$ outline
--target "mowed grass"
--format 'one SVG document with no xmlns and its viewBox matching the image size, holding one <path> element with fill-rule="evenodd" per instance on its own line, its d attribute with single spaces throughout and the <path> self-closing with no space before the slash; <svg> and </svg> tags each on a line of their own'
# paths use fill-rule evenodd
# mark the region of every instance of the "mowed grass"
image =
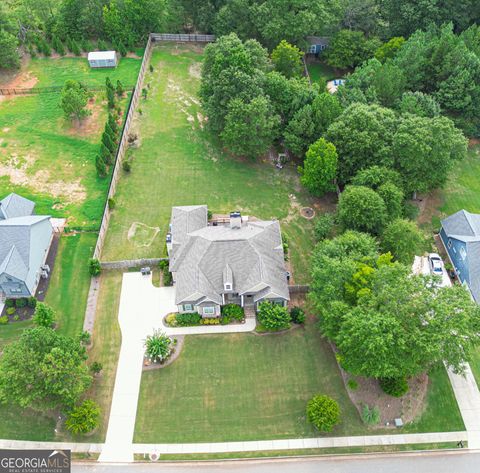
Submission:
<svg viewBox="0 0 480 473">
<path fill-rule="evenodd" d="M 205 122 L 197 95 L 200 83 L 199 74 L 202 58 L 201 50 L 196 46 L 164 44 L 155 48 L 151 61 L 155 71 L 147 73 L 145 83 L 149 91 L 148 99 L 140 102 L 141 116 L 137 117 L 135 128 L 139 135 L 141 146 L 132 151 L 133 162 L 131 173 L 122 175 L 117 188 L 115 209 L 112 215 L 102 257 L 106 260 L 128 259 L 159 256 L 165 252 L 165 237 L 173 205 L 207 204 L 214 213 L 227 213 L 238 208 L 243 214 L 265 219 L 278 219 L 290 240 L 291 257 L 296 281 L 308 281 L 308 263 L 312 242 L 312 223 L 299 215 L 300 207 L 314 203 L 300 186 L 294 165 L 278 170 L 269 162 L 241 160 L 228 155 L 219 148 L 214 138 L 205 129 Z"/>
<path fill-rule="evenodd" d="M 306 404 L 313 395 L 321 393 L 332 397 L 341 405 L 341 422 L 329 435 L 337 436 L 352 435 L 367 435 L 379 433 L 394 434 L 413 432 L 459 431 L 465 429 L 443 366 L 432 372 L 425 409 L 416 421 L 401 430 L 367 428 L 362 422 L 345 389 L 333 352 L 312 321 L 303 328 L 298 328 L 287 333 L 271 335 L 240 334 L 187 337 L 181 356 L 166 368 L 143 372 L 136 424 L 135 441 L 144 443 L 260 440 L 319 436 L 318 432 L 307 421 L 305 415 Z"/>
<path fill-rule="evenodd" d="M 339 75 L 333 68 L 329 66 L 325 63 L 317 60 L 318 61 L 307 63 L 307 66 L 310 77 L 311 83 L 325 82 L 339 77 Z"/>
<path fill-rule="evenodd" d="M 59 247 L 55 263 L 55 268 L 51 275 L 51 278 L 45 301 L 49 305 L 55 310 L 57 318 L 57 329 L 61 334 L 69 336 L 76 336 L 82 331 L 91 277 L 88 270 L 88 262 L 92 255 L 96 243 L 97 233 L 78 233 L 70 235 L 63 235 L 60 240 Z"/>
<path fill-rule="evenodd" d="M 96 176 L 95 157 L 99 150 L 100 138 L 107 115 L 105 95 L 104 91 L 95 93 L 93 102 L 88 105 L 92 114 L 83 120 L 81 126 L 64 118 L 60 105 L 60 93 L 42 94 L 10 98 L 0 102 L 0 198 L 10 192 L 16 192 L 36 202 L 36 213 L 47 213 L 56 217 L 68 217 L 70 226 L 94 228 L 99 226 L 109 182 L 109 178 L 101 179 Z M 135 82 L 141 61 L 137 59 L 124 59 L 117 68 L 106 71 L 89 70 L 85 58 L 64 58 L 60 59 L 32 59 L 20 73 L 25 77 L 38 78 L 37 87 L 56 85 L 62 86 L 66 79 L 78 79 L 88 84 L 102 86 L 108 74 L 115 84 L 117 78 L 127 85 Z M 125 108 L 128 101 L 125 97 L 120 104 Z"/>
</svg>

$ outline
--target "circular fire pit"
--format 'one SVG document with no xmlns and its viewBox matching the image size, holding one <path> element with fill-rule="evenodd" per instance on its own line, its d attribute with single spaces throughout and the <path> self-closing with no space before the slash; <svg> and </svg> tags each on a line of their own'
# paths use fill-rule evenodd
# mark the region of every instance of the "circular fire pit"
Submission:
<svg viewBox="0 0 480 473">
<path fill-rule="evenodd" d="M 311 219 L 315 216 L 315 212 L 313 208 L 309 207 L 305 207 L 300 210 L 300 214 L 303 215 L 301 216 L 307 219 Z"/>
</svg>

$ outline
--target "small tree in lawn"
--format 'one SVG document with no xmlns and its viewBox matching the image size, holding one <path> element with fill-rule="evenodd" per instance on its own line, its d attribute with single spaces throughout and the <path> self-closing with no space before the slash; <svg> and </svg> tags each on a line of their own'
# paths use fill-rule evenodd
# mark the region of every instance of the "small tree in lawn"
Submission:
<svg viewBox="0 0 480 473">
<path fill-rule="evenodd" d="M 100 155 L 104 161 L 104 163 L 108 165 L 112 164 L 113 160 L 113 153 L 106 147 L 104 143 L 102 143 L 100 149 Z"/>
<path fill-rule="evenodd" d="M 116 88 L 116 92 L 118 97 L 122 97 L 124 93 L 124 89 L 122 83 L 121 84 L 120 80 L 117 80 Z"/>
<path fill-rule="evenodd" d="M 87 399 L 77 406 L 72 409 L 69 414 L 65 423 L 68 430 L 74 434 L 85 434 L 95 429 L 99 425 L 100 409 L 97 403 L 92 400 Z"/>
<path fill-rule="evenodd" d="M 271 58 L 276 70 L 288 78 L 297 77 L 301 75 L 303 69 L 302 62 L 303 53 L 300 49 L 284 40 L 282 40 L 274 50 L 271 55 Z"/>
<path fill-rule="evenodd" d="M 308 420 L 319 430 L 325 432 L 330 432 L 340 419 L 340 409 L 338 403 L 333 399 L 324 395 L 316 395 L 308 402 L 306 411 Z"/>
<path fill-rule="evenodd" d="M 108 124 L 115 134 L 117 134 L 119 130 L 119 127 L 117 122 L 115 119 L 114 115 L 111 113 L 109 113 L 108 118 Z"/>
<path fill-rule="evenodd" d="M 285 329 L 290 327 L 291 317 L 287 309 L 283 306 L 266 301 L 259 304 L 259 306 L 257 315 L 260 322 L 265 329 L 273 331 L 278 330 Z"/>
<path fill-rule="evenodd" d="M 338 158 L 335 146 L 323 138 L 321 138 L 311 145 L 307 152 L 303 167 L 299 167 L 299 171 L 301 175 L 301 183 L 312 193 L 320 196 L 327 192 L 335 189 L 334 183 L 336 175 Z"/>
<path fill-rule="evenodd" d="M 114 108 L 115 104 L 115 92 L 112 86 L 112 88 L 107 87 L 106 90 L 108 104 L 109 108 Z"/>
<path fill-rule="evenodd" d="M 75 119 L 80 120 L 91 113 L 86 108 L 88 101 L 88 94 L 84 87 L 77 81 L 73 80 L 67 80 L 62 91 L 61 106 L 64 112 L 65 117 L 69 119 Z"/>
<path fill-rule="evenodd" d="M 105 124 L 105 130 L 104 128 L 105 133 L 109 136 L 113 143 L 116 144 L 117 140 L 117 137 L 115 132 L 110 125 L 108 121 Z"/>
<path fill-rule="evenodd" d="M 114 155 L 113 154 L 115 150 L 115 145 L 110 135 L 107 131 L 104 131 L 102 135 L 102 140 L 101 138 L 102 144 L 104 144 L 105 145 L 112 155 Z"/>
<path fill-rule="evenodd" d="M 51 307 L 44 303 L 38 302 L 36 306 L 35 312 L 33 317 L 33 321 L 36 325 L 48 328 L 51 328 L 55 320 L 55 312 Z"/>
<path fill-rule="evenodd" d="M 72 53 L 76 56 L 80 56 L 81 54 L 81 49 L 79 43 L 74 39 L 72 39 L 71 45 L 71 49 Z"/>
<path fill-rule="evenodd" d="M 102 363 L 95 361 L 90 366 L 90 370 L 94 375 L 98 374 L 102 371 L 103 367 Z"/>
<path fill-rule="evenodd" d="M 170 354 L 172 350 L 172 339 L 160 331 L 156 330 L 152 335 L 147 336 L 145 342 L 146 354 L 148 358 L 155 362 L 160 361 L 164 361 Z"/>
</svg>

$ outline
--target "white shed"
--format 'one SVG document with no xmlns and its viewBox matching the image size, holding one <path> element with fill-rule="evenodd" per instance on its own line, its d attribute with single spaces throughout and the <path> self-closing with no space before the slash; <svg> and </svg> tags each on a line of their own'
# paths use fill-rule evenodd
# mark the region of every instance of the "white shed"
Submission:
<svg viewBox="0 0 480 473">
<path fill-rule="evenodd" d="M 117 55 L 115 51 L 97 51 L 93 52 L 88 52 L 88 60 L 90 67 L 95 68 L 101 68 L 116 67 L 118 62 L 117 59 Z"/>
</svg>

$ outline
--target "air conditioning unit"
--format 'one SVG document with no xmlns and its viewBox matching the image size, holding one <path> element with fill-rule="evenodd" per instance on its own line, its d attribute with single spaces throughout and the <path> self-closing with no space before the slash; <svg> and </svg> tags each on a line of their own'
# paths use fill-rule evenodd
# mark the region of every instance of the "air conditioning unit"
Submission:
<svg viewBox="0 0 480 473">
<path fill-rule="evenodd" d="M 46 271 L 48 273 L 50 272 L 50 268 L 48 264 L 43 265 L 41 266 L 41 270 Z"/>
<path fill-rule="evenodd" d="M 48 272 L 44 270 L 43 269 L 40 273 L 40 275 L 43 279 L 47 279 L 48 277 Z"/>
</svg>

